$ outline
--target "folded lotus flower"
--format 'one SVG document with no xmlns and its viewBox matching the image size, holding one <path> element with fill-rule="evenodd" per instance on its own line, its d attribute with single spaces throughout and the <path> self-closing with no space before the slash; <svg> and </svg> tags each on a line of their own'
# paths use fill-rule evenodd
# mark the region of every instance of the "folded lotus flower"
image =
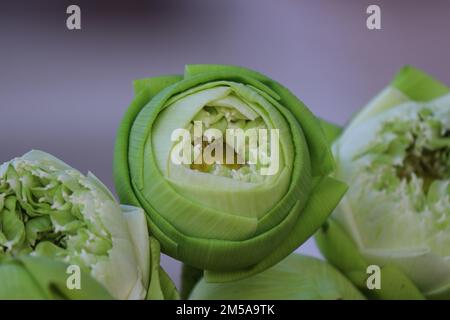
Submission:
<svg viewBox="0 0 450 320">
<path fill-rule="evenodd" d="M 0 278 L 2 298 L 23 298 L 34 297 L 51 298 L 59 295 L 51 290 L 55 289 L 65 297 L 104 298 L 108 295 L 118 299 L 169 298 L 176 295 L 173 285 L 159 265 L 159 243 L 154 239 L 149 239 L 144 212 L 140 208 L 128 206 L 120 206 L 106 187 L 90 173 L 85 176 L 51 155 L 40 151 L 31 151 L 23 156 L 0 165 Z M 80 292 L 69 293 L 67 289 L 62 288 L 64 278 L 70 277 L 69 266 L 76 266 L 84 275 L 82 279 Z M 94 284 L 94 280 L 99 282 L 107 291 L 102 291 Z M 40 289 L 42 296 L 34 295 Z"/>
<path fill-rule="evenodd" d="M 350 188 L 331 219 L 318 234 L 317 241 L 324 255 L 359 287 L 372 297 L 390 299 L 450 298 L 450 89 L 421 71 L 410 67 L 406 67 L 400 71 L 391 84 L 369 103 L 351 122 L 334 144 L 333 149 L 337 162 L 336 178 L 347 181 Z M 369 264 L 381 266 L 381 290 L 366 290 L 366 269 Z"/>
<path fill-rule="evenodd" d="M 315 300 L 356 300 L 365 299 L 363 295 L 358 291 L 354 285 L 330 264 L 312 257 L 295 254 L 291 254 L 279 263 L 263 272 L 248 278 L 237 281 L 225 283 L 208 283 L 203 279 L 198 282 L 191 294 L 190 299 L 195 300 Z"/>
<path fill-rule="evenodd" d="M 328 176 L 334 168 L 334 163 L 321 122 L 287 89 L 269 78 L 254 71 L 238 67 L 217 65 L 187 65 L 184 75 L 157 77 L 134 81 L 136 96 L 123 118 L 117 137 L 114 166 L 115 183 L 121 202 L 142 207 L 146 212 L 151 232 L 160 241 L 163 252 L 193 267 L 205 270 L 208 281 L 228 281 L 243 278 L 267 269 L 289 255 L 318 229 L 338 203 L 346 189 L 346 185 Z M 240 132 L 248 134 L 243 140 L 231 134 Z"/>
</svg>

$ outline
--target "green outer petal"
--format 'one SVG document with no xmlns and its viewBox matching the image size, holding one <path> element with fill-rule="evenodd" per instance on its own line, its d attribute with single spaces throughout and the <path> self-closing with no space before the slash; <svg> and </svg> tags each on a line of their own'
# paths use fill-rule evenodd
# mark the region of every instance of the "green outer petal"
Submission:
<svg viewBox="0 0 450 320">
<path fill-rule="evenodd" d="M 116 189 L 122 202 L 144 207 L 148 215 L 148 222 L 152 233 L 161 243 L 163 251 L 172 256 L 196 267 L 218 270 L 234 270 L 247 267 L 262 260 L 277 248 L 283 239 L 289 235 L 299 217 L 305 214 L 298 202 L 293 206 L 283 205 L 284 217 L 279 215 L 260 225 L 257 236 L 243 241 L 228 241 L 213 239 L 205 239 L 190 237 L 178 230 L 155 210 L 150 201 L 157 197 L 163 198 L 165 191 L 164 185 L 159 182 L 155 184 L 153 179 L 146 178 L 144 166 L 149 164 L 145 148 L 151 128 L 148 124 L 156 117 L 159 108 L 172 96 L 200 84 L 216 80 L 226 80 L 246 83 L 259 92 L 262 92 L 290 111 L 299 123 L 300 129 L 304 131 L 312 166 L 312 173 L 318 177 L 330 173 L 334 167 L 334 163 L 326 136 L 317 118 L 294 96 L 286 89 L 269 78 L 247 69 L 228 66 L 187 66 L 184 79 L 178 76 L 139 80 L 134 83 L 137 94 L 121 123 L 116 144 L 114 167 Z M 290 252 L 271 256 L 270 260 L 257 268 L 263 269 L 271 266 Z M 317 221 L 315 229 L 306 231 L 310 234 L 315 231 L 326 217 L 320 217 L 322 221 Z M 236 252 L 240 252 L 239 259 L 230 259 Z M 154 90 L 149 90 L 153 86 Z"/>
<path fill-rule="evenodd" d="M 448 283 L 447 286 L 444 287 L 432 292 L 430 292 L 427 294 L 427 298 L 437 300 L 450 300 L 450 286 Z"/>
<path fill-rule="evenodd" d="M 160 276 L 160 282 L 163 295 L 165 300 L 178 300 L 180 299 L 180 295 L 173 281 L 172 280 L 162 267 L 159 268 L 160 273 L 159 278 Z"/>
<path fill-rule="evenodd" d="M 32 276 L 23 266 L 19 261 L 9 261 L 0 263 L 0 300 L 16 300 L 20 299 L 22 300 L 47 299 L 49 298 Z"/>
<path fill-rule="evenodd" d="M 114 158 L 113 173 L 116 190 L 122 203 L 138 206 L 141 206 L 133 191 L 129 170 L 128 161 L 129 132 L 135 118 L 145 104 L 149 100 L 160 91 L 166 87 L 182 79 L 182 76 L 164 76 L 155 78 L 139 80 L 134 81 L 136 97 L 128 108 L 118 130 L 115 147 Z M 169 277 L 162 268 L 159 268 L 159 281 L 162 293 L 157 295 L 160 297 L 162 296 L 168 299 L 178 299 L 178 293 L 175 286 Z M 151 281 L 147 295 L 147 299 L 151 298 L 158 289 L 153 285 L 150 293 L 150 287 L 152 284 Z M 156 259 L 154 258 L 151 267 L 151 273 L 150 282 L 155 272 L 154 267 Z M 155 246 L 154 242 L 150 241 L 150 248 Z M 150 249 L 152 256 L 156 254 Z M 157 254 L 160 254 L 159 248 Z"/>
<path fill-rule="evenodd" d="M 405 66 L 396 75 L 391 83 L 391 85 L 402 92 L 412 100 L 417 101 L 424 101 L 424 102 L 432 100 L 450 92 L 450 88 L 421 70 L 410 66 Z"/>
<path fill-rule="evenodd" d="M 21 158 L 25 160 L 38 162 L 41 165 L 52 166 L 62 171 L 69 170 L 73 170 L 73 168 L 58 158 L 48 153 L 44 152 L 40 150 L 30 150 L 30 151 L 24 154 Z"/>
<path fill-rule="evenodd" d="M 183 77 L 180 75 L 166 75 L 168 76 L 152 77 L 135 80 L 133 82 L 133 87 L 135 95 L 137 95 L 143 90 L 147 91 L 151 95 L 149 96 L 154 96 L 166 87 L 171 85 L 176 82 L 182 80 Z"/>
<path fill-rule="evenodd" d="M 260 261 L 271 252 L 277 248 L 282 240 L 281 235 L 287 235 L 291 232 L 299 213 L 299 206 L 295 205 L 290 211 L 288 217 L 281 223 L 267 232 L 246 240 L 240 241 L 232 241 L 196 238 L 187 236 L 179 232 L 170 224 L 165 221 L 162 217 L 153 215 L 152 219 L 148 219 L 151 231 L 161 243 L 164 252 L 182 261 L 201 269 L 210 268 L 216 270 L 222 270 L 237 269 L 247 267 L 256 261 Z M 140 198 L 144 204 L 146 199 Z M 236 252 L 239 252 L 239 257 L 236 257 Z M 230 259 L 233 255 L 234 259 Z M 157 223 L 154 222 L 158 219 Z"/>
<path fill-rule="evenodd" d="M 315 239 L 320 250 L 327 260 L 339 270 L 359 288 L 367 296 L 376 299 L 400 299 L 404 300 L 415 299 L 425 299 L 420 291 L 411 281 L 408 277 L 397 268 L 391 265 L 380 266 L 381 270 L 381 289 L 368 290 L 366 283 L 368 276 L 366 272 L 368 264 L 359 252 L 357 247 L 350 238 L 333 219 L 329 219 L 316 234 Z"/>
<path fill-rule="evenodd" d="M 147 292 L 146 300 L 162 300 L 167 299 L 174 300 L 179 299 L 179 296 L 175 286 L 171 280 L 165 272 L 160 266 L 160 245 L 158 241 L 151 236 L 149 240 L 150 246 L 150 283 Z"/>
<path fill-rule="evenodd" d="M 365 121 L 370 119 L 385 111 L 395 107 L 403 103 L 411 101 L 406 95 L 394 87 L 388 86 L 383 90 L 376 96 L 363 108 L 356 114 L 348 125 L 345 129 L 344 133 L 354 127 Z"/>
<path fill-rule="evenodd" d="M 366 271 L 367 264 L 358 251 L 354 243 L 337 224 L 331 217 L 316 234 L 315 239 L 318 246 L 323 255 L 327 258 L 327 260 L 343 272 L 362 271 Z"/>
<path fill-rule="evenodd" d="M 318 299 L 327 300 L 341 300 L 343 299 L 354 300 L 364 299 L 364 297 L 352 284 L 352 283 L 341 274 L 331 265 L 318 259 L 306 256 L 302 256 L 297 254 L 292 254 L 276 265 L 269 269 L 252 277 L 237 281 L 225 283 L 207 283 L 204 278 L 196 285 L 190 297 L 192 300 L 202 299 L 225 300 L 265 300 L 269 299 L 304 300 Z"/>
<path fill-rule="evenodd" d="M 423 102 L 432 100 L 450 92 L 450 88 L 441 83 L 422 71 L 411 66 L 405 66 L 397 73 L 390 85 L 383 90 L 376 96 L 363 108 L 355 115 L 346 129 L 347 131 L 359 123 L 368 119 L 380 113 L 406 102 L 411 101 Z"/>
<path fill-rule="evenodd" d="M 319 228 L 323 221 L 327 218 L 337 205 L 347 189 L 347 185 L 330 177 L 326 177 L 319 181 L 313 191 L 305 208 L 299 218 L 296 222 L 293 230 L 276 249 L 257 264 L 248 269 L 239 270 L 235 272 L 221 272 L 205 271 L 205 279 L 209 282 L 218 282 L 233 281 L 245 278 L 251 276 L 267 269 L 274 265 L 279 261 L 283 259 L 291 253 L 310 237 Z"/>
<path fill-rule="evenodd" d="M 23 256 L 4 261 L 0 265 L 0 298 L 5 299 L 56 299 L 111 300 L 113 299 L 106 289 L 85 272 L 81 271 L 81 289 L 75 289 L 71 290 L 67 288 L 66 281 L 70 275 L 66 272 L 68 265 L 61 262 L 46 258 L 38 257 Z"/>
<path fill-rule="evenodd" d="M 133 245 L 132 248 L 134 249 L 138 269 L 142 272 L 142 283 L 144 287 L 148 286 L 150 277 L 149 273 L 151 260 L 150 257 L 150 240 L 148 240 L 148 227 L 146 223 L 146 217 L 143 209 L 133 206 L 121 205 L 122 213 L 128 226 L 129 231 Z M 159 254 L 159 247 L 158 252 Z"/>
</svg>

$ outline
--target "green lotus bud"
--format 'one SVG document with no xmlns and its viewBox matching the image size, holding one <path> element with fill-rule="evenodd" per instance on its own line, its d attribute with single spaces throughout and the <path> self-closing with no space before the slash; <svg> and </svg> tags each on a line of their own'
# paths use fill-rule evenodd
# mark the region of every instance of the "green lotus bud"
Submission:
<svg viewBox="0 0 450 320">
<path fill-rule="evenodd" d="M 243 278 L 262 271 L 277 263 L 291 253 L 318 229 L 334 208 L 346 190 L 345 184 L 328 176 L 335 166 L 324 131 L 319 121 L 297 98 L 281 85 L 259 73 L 239 67 L 215 65 L 188 65 L 183 75 L 152 78 L 135 81 L 136 96 L 123 119 L 116 142 L 114 169 L 116 189 L 122 202 L 142 207 L 148 216 L 151 232 L 161 243 L 163 252 L 193 267 L 206 270 L 206 280 L 222 282 Z M 174 133 L 185 132 L 193 139 L 184 144 L 173 140 Z M 214 159 L 210 162 L 205 161 L 209 149 Z M 248 133 L 243 140 L 232 133 Z M 178 153 L 188 155 L 178 162 Z M 211 134 L 224 132 L 226 136 L 218 137 Z"/>
<path fill-rule="evenodd" d="M 106 187 L 91 172 L 86 176 L 49 154 L 39 151 L 31 151 L 23 156 L 0 165 L 0 262 L 4 276 L 12 268 L 23 274 L 23 279 L 36 277 L 35 269 L 31 267 L 32 261 L 21 256 L 45 257 L 78 267 L 105 287 L 111 296 L 118 299 L 164 298 L 161 288 L 159 270 L 159 243 L 153 239 L 149 240 L 145 216 L 141 208 L 126 206 L 120 206 Z M 52 264 L 47 273 L 42 274 L 48 279 L 48 283 L 55 281 L 60 287 L 62 274 L 52 274 L 52 270 L 60 270 L 61 266 Z M 174 289 L 164 274 L 164 286 Z M 19 259 L 5 265 L 2 261 L 15 258 Z M 47 292 L 44 297 L 52 296 Z M 92 295 L 87 291 L 86 296 Z"/>
<path fill-rule="evenodd" d="M 333 149 L 338 165 L 335 177 L 346 181 L 351 187 L 333 216 L 334 223 L 329 225 L 330 229 L 341 228 L 352 243 L 347 251 L 354 251 L 352 261 L 365 261 L 358 266 L 344 263 L 337 257 L 331 258 L 344 273 L 361 272 L 368 263 L 396 269 L 407 277 L 411 283 L 406 286 L 411 289 L 410 293 L 401 290 L 398 284 L 377 297 L 402 298 L 418 297 L 417 293 L 430 298 L 450 298 L 450 96 L 448 88 L 417 69 L 405 67 L 389 86 L 355 117 L 334 144 Z M 340 231 L 324 230 L 318 236 L 320 246 L 328 257 L 341 250 L 337 248 L 343 242 L 329 236 Z"/>
</svg>

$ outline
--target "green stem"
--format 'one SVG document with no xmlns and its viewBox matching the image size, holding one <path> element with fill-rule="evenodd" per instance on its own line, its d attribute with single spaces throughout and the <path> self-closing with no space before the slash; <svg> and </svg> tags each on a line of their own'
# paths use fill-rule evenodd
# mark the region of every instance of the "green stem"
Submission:
<svg viewBox="0 0 450 320">
<path fill-rule="evenodd" d="M 199 280 L 202 278 L 203 274 L 203 270 L 192 267 L 186 264 L 183 264 L 182 268 L 181 283 L 181 299 L 188 299 L 190 295 L 191 292 Z"/>
</svg>

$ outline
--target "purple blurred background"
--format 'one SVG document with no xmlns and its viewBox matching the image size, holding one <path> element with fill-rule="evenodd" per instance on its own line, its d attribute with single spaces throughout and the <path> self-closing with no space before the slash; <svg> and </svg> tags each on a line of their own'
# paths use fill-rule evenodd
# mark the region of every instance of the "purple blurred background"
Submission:
<svg viewBox="0 0 450 320">
<path fill-rule="evenodd" d="M 91 170 L 112 189 L 112 155 L 116 128 L 132 97 L 132 79 L 181 72 L 186 63 L 209 63 L 236 64 L 259 70 L 284 84 L 302 99 L 317 115 L 342 124 L 384 86 L 402 65 L 411 64 L 422 68 L 450 85 L 450 1 L 400 1 L 271 0 L 221 1 L 192 0 L 128 1 L 58 1 L 1 1 L 0 9 L 0 163 L 33 149 L 42 149 L 55 155 L 84 172 Z M 82 12 L 82 31 L 66 30 L 66 7 L 71 4 L 79 4 Z M 382 30 L 372 31 L 366 28 L 366 9 L 371 3 L 380 5 L 382 13 Z M 162 263 L 178 284 L 180 264 L 165 256 Z M 313 242 L 309 241 L 298 250 L 318 256 Z"/>
</svg>

